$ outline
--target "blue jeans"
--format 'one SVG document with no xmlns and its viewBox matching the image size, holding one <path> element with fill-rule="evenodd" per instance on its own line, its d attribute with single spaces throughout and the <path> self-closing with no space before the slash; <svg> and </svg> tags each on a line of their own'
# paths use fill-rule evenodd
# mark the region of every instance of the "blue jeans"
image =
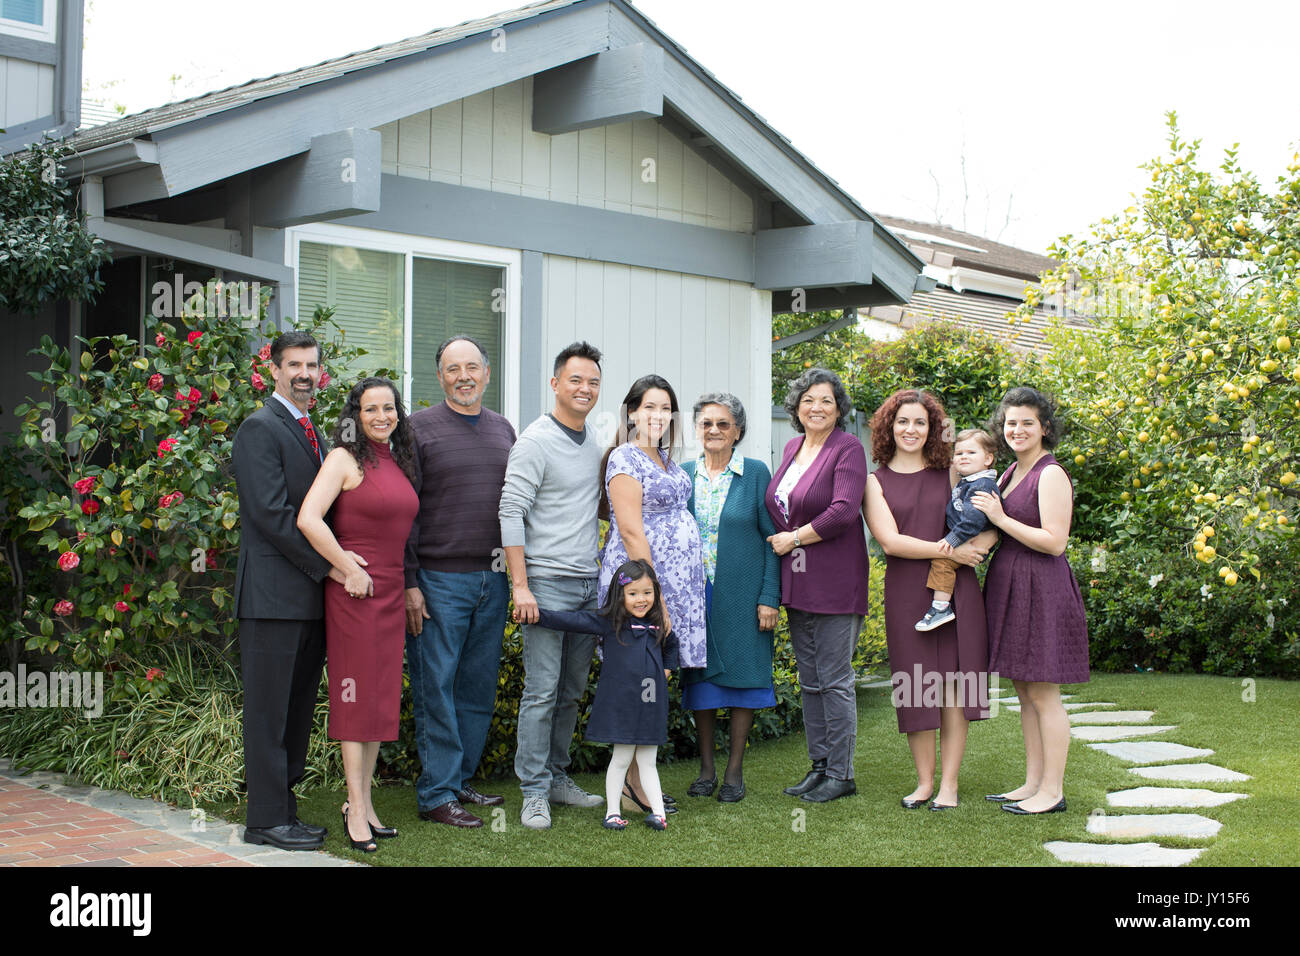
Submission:
<svg viewBox="0 0 1300 956">
<path fill-rule="evenodd" d="M 579 701 L 587 685 L 596 643 L 595 635 L 556 631 L 533 624 L 523 627 L 524 688 L 519 708 L 515 769 L 523 795 L 548 797 L 552 781 L 563 778 L 570 761 L 570 749 L 577 720 Z M 541 608 L 560 611 L 596 610 L 597 578 L 534 577 L 529 580 L 529 587 Z"/>
<path fill-rule="evenodd" d="M 491 724 L 498 681 L 508 593 L 507 577 L 500 572 L 445 572 L 420 570 L 417 579 L 430 616 L 419 635 L 406 637 L 417 745 L 422 771 L 416 785 L 419 809 L 428 811 L 453 800 L 478 767 Z"/>
</svg>

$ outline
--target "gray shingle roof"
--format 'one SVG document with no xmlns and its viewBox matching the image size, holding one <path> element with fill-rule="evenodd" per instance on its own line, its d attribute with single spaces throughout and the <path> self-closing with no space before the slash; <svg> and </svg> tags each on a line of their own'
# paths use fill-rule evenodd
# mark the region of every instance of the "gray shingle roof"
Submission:
<svg viewBox="0 0 1300 956">
<path fill-rule="evenodd" d="M 901 239 L 926 262 L 935 261 L 934 256 L 951 256 L 952 262 L 935 263 L 971 268 L 1004 275 L 1034 279 L 1041 273 L 1058 267 L 1056 261 L 1044 255 L 1000 243 L 940 224 L 928 223 L 875 213 L 877 219 L 891 229 L 902 231 Z M 928 242 L 914 234 L 923 234 L 949 240 L 960 245 L 939 242 Z"/>
<path fill-rule="evenodd" d="M 957 293 L 941 286 L 931 291 L 915 293 L 908 303 L 900 306 L 874 307 L 866 311 L 864 316 L 887 322 L 908 329 L 924 322 L 937 321 L 952 321 L 964 327 L 979 329 L 1019 349 L 1044 353 L 1049 351 L 1045 336 L 1051 324 L 1060 319 L 1052 313 L 1041 309 L 1035 310 L 1027 323 L 1012 324 L 1007 318 L 1016 305 L 1013 301 L 1002 297 L 973 292 Z M 1070 326 L 1087 324 L 1071 321 Z"/>
</svg>

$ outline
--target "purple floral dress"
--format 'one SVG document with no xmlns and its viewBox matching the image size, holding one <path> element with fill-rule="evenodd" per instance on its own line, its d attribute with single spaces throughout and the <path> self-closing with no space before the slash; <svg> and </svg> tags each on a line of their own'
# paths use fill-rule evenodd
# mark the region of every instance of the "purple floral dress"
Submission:
<svg viewBox="0 0 1300 956">
<path fill-rule="evenodd" d="M 687 507 L 694 484 L 683 469 L 662 451 L 669 470 L 658 467 L 642 449 L 625 442 L 610 454 L 605 476 L 606 489 L 612 476 L 623 474 L 635 478 L 642 486 L 642 518 L 645 535 L 678 643 L 681 668 L 697 668 L 706 666 L 705 576 L 700 537 L 696 520 Z M 603 606 L 614 571 L 628 559 L 615 516 L 611 514 L 610 526 L 601 555 L 598 601 Z"/>
</svg>

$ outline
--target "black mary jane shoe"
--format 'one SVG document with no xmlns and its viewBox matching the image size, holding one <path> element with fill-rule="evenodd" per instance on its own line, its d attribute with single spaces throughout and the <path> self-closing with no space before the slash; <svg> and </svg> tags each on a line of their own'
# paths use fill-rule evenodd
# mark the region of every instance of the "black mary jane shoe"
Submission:
<svg viewBox="0 0 1300 956">
<path fill-rule="evenodd" d="M 1005 803 L 1000 807 L 1004 811 L 1019 815 L 1037 815 L 1060 812 L 1065 812 L 1067 809 L 1066 801 L 1063 796 L 1058 803 L 1044 810 L 1038 811 L 1029 811 L 1024 809 L 1017 803 Z"/>
<path fill-rule="evenodd" d="M 701 776 L 696 779 L 689 787 L 687 791 L 687 797 L 708 797 L 712 796 L 717 786 L 717 779 L 716 774 L 707 780 Z"/>
<path fill-rule="evenodd" d="M 783 789 L 783 793 L 790 796 L 801 796 L 818 786 L 825 778 L 826 760 L 813 761 L 811 768 L 802 780 L 797 784 Z"/>
</svg>

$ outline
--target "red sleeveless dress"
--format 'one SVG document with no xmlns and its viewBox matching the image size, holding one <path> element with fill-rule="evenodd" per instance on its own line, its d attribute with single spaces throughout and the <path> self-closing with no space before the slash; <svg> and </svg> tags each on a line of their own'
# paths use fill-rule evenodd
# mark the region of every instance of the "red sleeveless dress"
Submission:
<svg viewBox="0 0 1300 956">
<path fill-rule="evenodd" d="M 350 597 L 342 585 L 328 578 L 325 583 L 325 616 L 330 707 L 327 733 L 331 739 L 354 741 L 390 741 L 398 739 L 405 627 L 405 586 L 403 563 L 405 543 L 419 508 L 419 498 L 411 483 L 393 459 L 387 443 L 370 442 L 379 462 L 365 466 L 363 481 L 356 488 L 341 492 L 331 512 L 333 532 L 342 547 L 364 557 L 373 584 L 374 596 L 361 599 Z"/>
</svg>

